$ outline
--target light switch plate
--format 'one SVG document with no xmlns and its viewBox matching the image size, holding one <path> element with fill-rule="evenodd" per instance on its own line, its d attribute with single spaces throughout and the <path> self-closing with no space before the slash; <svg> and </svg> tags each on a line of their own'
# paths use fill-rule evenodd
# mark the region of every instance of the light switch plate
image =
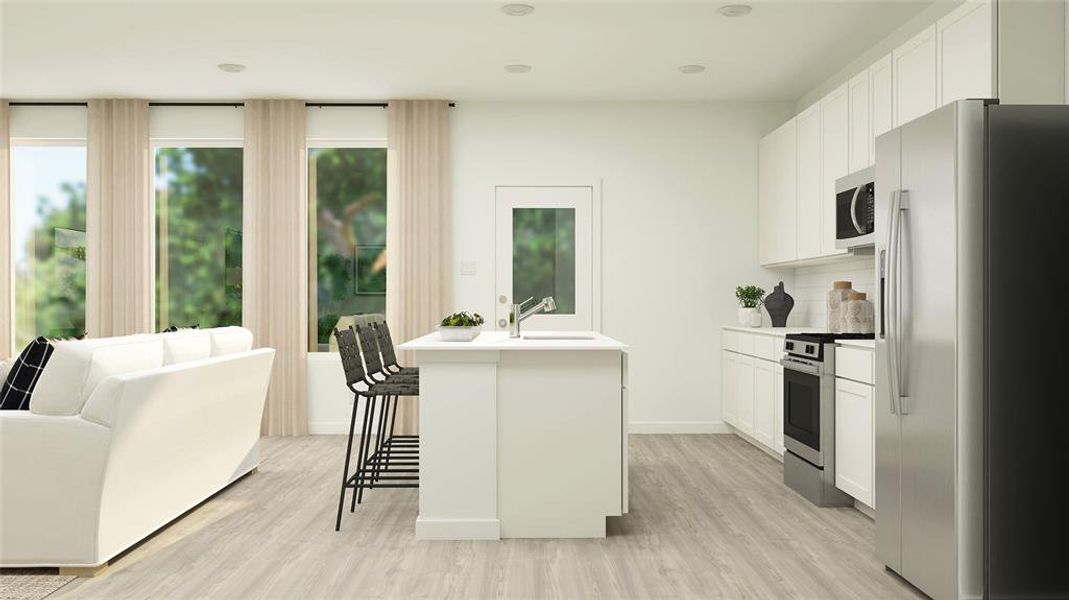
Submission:
<svg viewBox="0 0 1069 600">
<path fill-rule="evenodd" d="M 471 276 L 476 275 L 477 267 L 477 263 L 474 261 L 461 261 L 460 266 L 460 274 L 466 276 Z"/>
</svg>

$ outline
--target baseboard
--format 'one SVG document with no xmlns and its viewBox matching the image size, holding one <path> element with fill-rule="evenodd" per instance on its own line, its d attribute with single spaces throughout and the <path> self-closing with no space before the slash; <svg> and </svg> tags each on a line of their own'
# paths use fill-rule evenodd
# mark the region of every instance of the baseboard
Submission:
<svg viewBox="0 0 1069 600">
<path fill-rule="evenodd" d="M 430 519 L 419 516 L 416 521 L 415 535 L 416 539 L 425 540 L 500 540 L 500 521 L 496 519 Z"/>
<path fill-rule="evenodd" d="M 349 431 L 349 422 L 309 422 L 308 427 L 308 433 L 311 435 L 348 435 Z"/>
<path fill-rule="evenodd" d="M 707 422 L 691 422 L 657 421 L 655 422 L 630 422 L 629 427 L 629 432 L 635 434 L 728 434 L 733 433 L 732 427 L 721 421 Z M 310 435 L 348 435 L 349 422 L 309 422 L 308 431 Z"/>
<path fill-rule="evenodd" d="M 682 422 L 666 421 L 656 421 L 638 422 L 632 421 L 629 425 L 629 432 L 635 434 L 729 434 L 733 432 L 730 426 L 721 421 L 707 422 L 700 422 L 686 421 Z"/>
</svg>

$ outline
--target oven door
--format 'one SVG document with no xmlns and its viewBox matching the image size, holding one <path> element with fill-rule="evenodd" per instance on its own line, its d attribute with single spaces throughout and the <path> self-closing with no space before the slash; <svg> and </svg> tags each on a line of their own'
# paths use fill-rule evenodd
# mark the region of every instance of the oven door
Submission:
<svg viewBox="0 0 1069 600">
<path fill-rule="evenodd" d="M 821 449 L 821 382 L 820 366 L 795 360 L 786 359 L 782 362 L 784 367 L 783 404 L 783 414 L 784 444 L 787 450 L 818 467 L 824 467 L 823 455 Z"/>
</svg>

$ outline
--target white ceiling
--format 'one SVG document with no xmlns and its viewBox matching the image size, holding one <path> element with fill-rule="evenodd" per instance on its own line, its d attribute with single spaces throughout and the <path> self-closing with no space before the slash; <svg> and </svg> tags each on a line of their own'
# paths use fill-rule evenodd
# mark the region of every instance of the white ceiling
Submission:
<svg viewBox="0 0 1069 600">
<path fill-rule="evenodd" d="M 526 0 L 537 9 L 527 17 L 509 17 L 498 11 L 503 2 L 211 2 L 66 2 L 6 0 L 2 6 L 2 94 L 8 98 L 40 100 L 124 96 L 174 100 L 291 97 L 319 100 L 347 100 L 432 97 L 459 100 L 692 100 L 794 101 L 933 1 L 871 0 L 849 2 L 824 0 L 756 1 L 750 16 L 731 19 L 716 13 L 725 2 L 595 2 Z M 215 67 L 222 62 L 244 63 L 249 68 L 241 74 L 225 74 Z M 676 68 L 689 62 L 708 66 L 702 75 L 682 75 Z M 526 75 L 507 74 L 504 64 L 529 63 L 534 69 Z"/>
</svg>

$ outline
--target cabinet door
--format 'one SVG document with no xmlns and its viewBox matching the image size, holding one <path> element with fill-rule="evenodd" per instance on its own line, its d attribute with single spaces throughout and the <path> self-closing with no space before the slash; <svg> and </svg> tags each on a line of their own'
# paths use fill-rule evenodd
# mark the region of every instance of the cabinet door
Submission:
<svg viewBox="0 0 1069 600">
<path fill-rule="evenodd" d="M 736 360 L 736 387 L 737 393 L 736 400 L 737 428 L 747 434 L 752 436 L 754 432 L 755 414 L 755 360 L 752 356 L 737 355 Z"/>
<path fill-rule="evenodd" d="M 870 142 L 870 161 L 874 164 L 876 159 L 875 148 L 875 138 L 880 135 L 894 128 L 894 109 L 893 61 L 891 55 L 887 55 L 869 68 L 870 89 L 870 112 L 872 135 Z"/>
<path fill-rule="evenodd" d="M 722 396 L 721 398 L 722 418 L 725 423 L 735 426 L 737 421 L 737 415 L 736 411 L 737 401 L 737 388 L 736 381 L 737 379 L 736 354 L 726 351 L 722 351 L 722 370 L 721 374 L 722 384 Z"/>
<path fill-rule="evenodd" d="M 755 363 L 755 374 L 754 393 L 755 399 L 754 436 L 756 440 L 770 449 L 774 447 L 774 395 L 775 391 L 774 374 L 774 362 L 757 359 Z"/>
<path fill-rule="evenodd" d="M 797 116 L 797 254 L 799 259 L 815 258 L 821 255 L 821 217 L 822 213 L 821 192 L 821 122 L 820 103 L 819 102 Z"/>
<path fill-rule="evenodd" d="M 893 72 L 895 126 L 899 126 L 931 111 L 937 107 L 938 88 L 937 84 L 936 35 L 936 26 L 934 24 L 892 52 Z"/>
<path fill-rule="evenodd" d="M 764 265 L 792 261 L 797 257 L 796 238 L 796 187 L 796 120 L 792 119 L 763 139 L 760 144 L 759 175 L 759 260 Z"/>
<path fill-rule="evenodd" d="M 773 368 L 774 376 L 774 415 L 773 438 L 773 447 L 777 453 L 781 455 L 785 452 L 784 441 L 783 425 L 784 421 L 783 410 L 784 403 L 783 398 L 783 388 L 784 374 L 782 365 L 776 363 Z"/>
<path fill-rule="evenodd" d="M 994 32 L 991 3 L 986 1 L 971 1 L 964 4 L 937 22 L 937 72 L 939 93 L 938 104 L 943 105 L 961 99 L 995 97 L 994 84 L 994 59 L 993 46 Z"/>
<path fill-rule="evenodd" d="M 848 171 L 853 172 L 866 168 L 873 164 L 872 155 L 872 124 L 870 115 L 871 109 L 871 96 L 870 73 L 866 70 L 851 79 L 848 84 L 849 118 L 849 150 Z"/>
<path fill-rule="evenodd" d="M 870 507 L 874 505 L 873 435 L 873 406 L 874 396 L 873 387 L 855 382 L 837 378 L 835 396 L 835 481 L 838 488 Z"/>
<path fill-rule="evenodd" d="M 850 113 L 848 87 L 844 84 L 824 98 L 821 102 L 821 182 L 820 186 L 821 236 L 821 256 L 832 256 L 846 253 L 845 249 L 836 249 L 836 196 L 835 192 L 836 180 L 849 173 Z"/>
</svg>

